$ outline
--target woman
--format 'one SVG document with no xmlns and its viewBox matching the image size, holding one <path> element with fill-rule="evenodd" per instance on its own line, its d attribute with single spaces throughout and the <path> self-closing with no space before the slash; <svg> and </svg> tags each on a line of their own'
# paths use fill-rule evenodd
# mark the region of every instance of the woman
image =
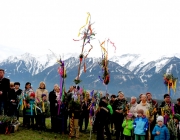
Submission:
<svg viewBox="0 0 180 140">
<path fill-rule="evenodd" d="M 21 99 L 18 99 L 21 100 L 22 99 L 23 100 L 22 105 L 23 103 L 23 126 L 26 126 L 27 122 L 27 119 L 25 115 L 26 112 L 27 100 L 29 100 L 31 92 L 32 94 L 33 92 L 33 91 L 31 87 L 31 83 L 29 82 L 28 81 L 25 85 L 25 89 L 23 93 L 22 91 Z"/>
<path fill-rule="evenodd" d="M 42 94 L 45 94 L 47 98 L 47 101 L 49 96 L 48 95 L 48 91 L 46 90 L 46 86 L 44 82 L 40 82 L 39 87 L 36 91 L 35 96 L 36 101 L 38 104 L 41 100 Z"/>
<path fill-rule="evenodd" d="M 19 112 L 17 111 L 18 103 L 18 96 L 20 96 L 22 92 L 22 90 L 18 87 L 20 87 L 20 83 L 19 82 L 15 82 L 14 85 L 14 89 L 11 89 L 8 95 L 9 100 L 10 104 L 9 113 L 10 116 L 17 116 L 17 120 L 19 120 Z"/>
<path fill-rule="evenodd" d="M 60 104 L 60 89 L 58 85 L 56 85 L 58 84 L 54 85 L 54 91 L 49 94 L 50 107 L 51 117 L 51 128 L 53 132 L 60 132 L 58 125 L 60 124 L 60 123 L 57 118 L 59 117 L 57 117 L 58 113 L 58 107 Z"/>
</svg>

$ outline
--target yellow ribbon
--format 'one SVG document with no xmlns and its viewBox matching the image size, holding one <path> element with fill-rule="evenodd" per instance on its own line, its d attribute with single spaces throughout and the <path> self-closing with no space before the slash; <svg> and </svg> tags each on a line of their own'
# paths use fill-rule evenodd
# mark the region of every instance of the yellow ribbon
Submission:
<svg viewBox="0 0 180 140">
<path fill-rule="evenodd" d="M 42 102 L 42 111 L 45 112 L 44 102 Z"/>
<path fill-rule="evenodd" d="M 82 28 L 83 28 L 88 24 L 88 20 L 90 16 L 90 15 L 89 11 L 88 14 L 87 12 L 88 16 L 86 20 L 86 24 L 79 29 L 78 38 L 80 36 L 80 32 Z"/>
<path fill-rule="evenodd" d="M 161 108 L 161 115 L 164 116 L 164 110 L 165 109 Z"/>
<path fill-rule="evenodd" d="M 148 118 L 150 115 L 149 110 L 147 110 L 146 115 Z"/>
<path fill-rule="evenodd" d="M 34 105 L 35 113 L 37 115 L 36 105 L 35 107 Z"/>
</svg>

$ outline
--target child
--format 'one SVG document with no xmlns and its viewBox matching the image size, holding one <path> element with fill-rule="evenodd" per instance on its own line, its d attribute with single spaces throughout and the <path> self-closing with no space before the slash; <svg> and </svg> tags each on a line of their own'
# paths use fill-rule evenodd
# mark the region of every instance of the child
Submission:
<svg viewBox="0 0 180 140">
<path fill-rule="evenodd" d="M 49 116 L 50 112 L 50 108 L 48 100 L 47 102 L 47 98 L 46 94 L 42 94 L 42 101 L 38 103 L 38 107 L 40 107 L 42 111 L 42 114 L 38 116 L 40 117 L 38 117 L 39 119 L 37 123 L 41 128 L 41 129 L 46 130 L 46 125 L 45 124 L 46 120 L 45 122 L 47 116 Z"/>
<path fill-rule="evenodd" d="M 132 113 L 128 113 L 125 120 L 123 122 L 122 127 L 124 128 L 123 135 L 125 136 L 125 140 L 131 140 L 131 131 L 133 128 L 133 122 L 132 118 L 133 114 Z"/>
<path fill-rule="evenodd" d="M 137 112 L 137 117 L 134 121 L 133 126 L 134 124 L 134 128 L 135 140 L 145 140 L 146 131 L 148 130 L 148 124 L 149 126 L 148 122 L 148 118 L 147 120 L 146 116 L 144 116 L 144 111 L 141 109 L 140 108 Z"/>
<path fill-rule="evenodd" d="M 34 112 L 35 98 L 35 93 L 31 93 L 29 99 L 27 99 L 27 103 L 26 112 L 25 114 L 26 118 L 27 127 L 30 128 L 30 125 L 34 130 Z"/>
<path fill-rule="evenodd" d="M 173 118 L 174 119 L 171 119 L 168 123 L 168 128 L 170 132 L 170 139 L 173 140 L 179 140 L 180 138 L 180 115 L 179 114 L 175 114 Z"/>
<path fill-rule="evenodd" d="M 157 124 L 154 128 L 152 132 L 152 133 L 154 136 L 154 140 L 169 140 L 170 138 L 169 130 L 167 128 L 165 124 L 164 126 L 164 118 L 162 116 L 158 116 L 157 120 Z"/>
</svg>

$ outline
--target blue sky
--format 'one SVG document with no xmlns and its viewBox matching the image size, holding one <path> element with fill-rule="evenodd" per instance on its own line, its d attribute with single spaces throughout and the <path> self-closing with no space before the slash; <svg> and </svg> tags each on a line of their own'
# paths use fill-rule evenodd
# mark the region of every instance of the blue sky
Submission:
<svg viewBox="0 0 180 140">
<path fill-rule="evenodd" d="M 99 41 L 105 41 L 103 40 L 109 38 L 114 42 L 117 49 L 116 53 L 114 53 L 114 47 L 109 46 L 108 50 L 110 56 L 115 55 L 120 55 L 126 53 L 137 53 L 142 54 L 147 53 L 156 53 L 167 54 L 180 52 L 180 1 L 154 0 L 149 1 L 143 0 L 99 0 L 93 0 L 89 1 L 85 0 L 61 0 L 57 1 L 49 0 L 30 0 L 32 1 L 22 0 L 17 1 L 11 0 L 4 1 L 0 1 L 0 49 L 2 54 L 1 57 L 5 58 L 10 55 L 19 55 L 28 52 L 36 55 L 40 55 L 50 53 L 49 49 L 59 54 L 73 52 L 81 53 L 81 47 L 82 42 L 74 42 L 73 39 L 78 39 L 78 32 L 80 27 L 85 23 L 88 11 L 91 15 L 91 19 L 94 23 L 92 27 L 97 34 L 95 37 L 96 39 L 91 42 L 94 47 L 89 56 L 101 56 L 101 52 L 99 44 Z M 90 48 L 86 47 L 87 51 Z"/>
</svg>

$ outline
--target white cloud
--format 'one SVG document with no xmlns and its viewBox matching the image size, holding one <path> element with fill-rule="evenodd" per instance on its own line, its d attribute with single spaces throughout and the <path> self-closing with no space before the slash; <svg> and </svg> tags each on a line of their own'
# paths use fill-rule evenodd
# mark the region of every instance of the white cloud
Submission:
<svg viewBox="0 0 180 140">
<path fill-rule="evenodd" d="M 98 55 L 101 56 L 101 53 L 98 40 L 104 41 L 102 40 L 109 38 L 114 42 L 117 48 L 116 54 L 114 54 L 114 48 L 110 46 L 109 47 L 110 56 L 115 55 L 120 55 L 124 53 L 150 53 L 157 52 L 166 54 L 167 53 L 174 53 L 179 52 L 180 40 L 180 1 L 153 0 L 149 1 L 143 0 L 139 1 L 133 0 L 123 1 L 113 0 L 115 1 L 93 0 L 89 1 L 85 0 L 77 0 L 75 1 L 71 0 L 57 1 L 35 0 L 27 1 L 23 0 L 19 1 L 7 1 L 0 1 L 0 50 L 3 49 L 1 57 L 5 57 L 11 54 L 18 54 L 27 52 L 40 55 L 50 53 L 49 49 L 60 54 L 70 52 L 76 52 L 80 54 L 82 42 L 73 42 L 73 38 L 78 39 L 78 32 L 80 27 L 85 23 L 87 15 L 86 13 L 90 11 L 92 22 L 95 22 L 93 26 L 97 34 L 96 39 L 92 41 L 94 48 L 90 54 L 92 56 Z M 87 51 L 89 48 L 85 47 Z M 7 49 L 4 49 L 5 45 Z"/>
</svg>

